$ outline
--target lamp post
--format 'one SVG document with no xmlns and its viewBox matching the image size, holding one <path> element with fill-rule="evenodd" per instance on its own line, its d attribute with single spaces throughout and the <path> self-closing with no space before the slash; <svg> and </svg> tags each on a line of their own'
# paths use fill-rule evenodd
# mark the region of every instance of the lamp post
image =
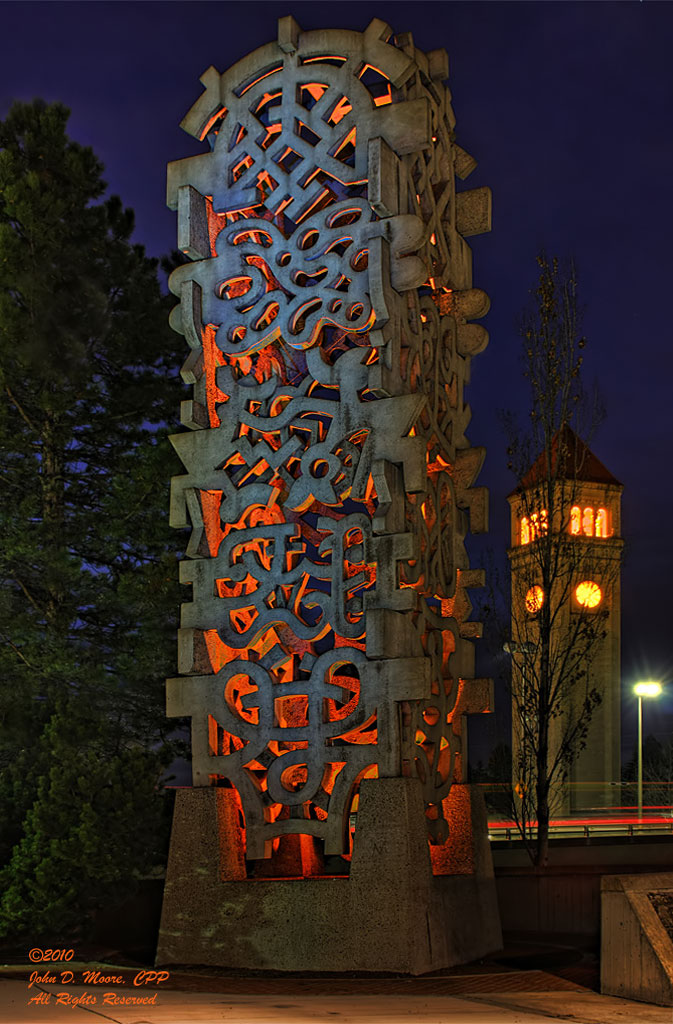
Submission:
<svg viewBox="0 0 673 1024">
<path fill-rule="evenodd" d="M 642 821 L 643 811 L 643 772 L 642 757 L 643 747 L 642 724 L 642 701 L 643 697 L 648 697 L 652 698 L 660 695 L 662 691 L 661 683 L 653 681 L 646 681 L 635 684 L 634 688 L 634 692 L 638 698 L 638 787 L 637 791 L 638 799 L 638 818 Z"/>
</svg>

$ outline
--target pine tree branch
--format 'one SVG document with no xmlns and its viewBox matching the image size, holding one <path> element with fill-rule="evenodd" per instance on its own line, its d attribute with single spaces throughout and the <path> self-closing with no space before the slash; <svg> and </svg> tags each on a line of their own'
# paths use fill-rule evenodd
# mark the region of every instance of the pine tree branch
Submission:
<svg viewBox="0 0 673 1024">
<path fill-rule="evenodd" d="M 33 671 L 36 671 L 35 666 L 33 666 L 18 647 L 4 634 L 0 634 L 0 637 L 4 643 L 8 645 L 26 666 Z"/>
<path fill-rule="evenodd" d="M 29 417 L 7 384 L 5 388 L 7 395 L 21 417 L 30 429 L 36 433 L 40 433 L 39 432 L 36 426 Z"/>
<path fill-rule="evenodd" d="M 45 609 L 41 607 L 25 585 L 17 576 L 13 575 L 11 578 L 20 588 L 33 607 L 39 614 L 44 615 L 46 614 Z"/>
</svg>

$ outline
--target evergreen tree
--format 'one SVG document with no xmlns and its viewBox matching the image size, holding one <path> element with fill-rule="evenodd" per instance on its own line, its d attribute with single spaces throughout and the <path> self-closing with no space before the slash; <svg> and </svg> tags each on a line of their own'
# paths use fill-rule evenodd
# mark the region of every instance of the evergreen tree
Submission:
<svg viewBox="0 0 673 1024">
<path fill-rule="evenodd" d="M 0 683 L 0 935 L 37 934 L 85 919 L 91 908 L 157 862 L 161 847 L 161 805 L 156 786 L 170 753 L 163 710 L 163 678 L 173 670 L 177 583 L 166 514 L 168 481 L 174 464 L 163 431 L 178 407 L 176 344 L 158 282 L 156 262 L 130 241 L 134 215 L 115 197 L 104 200 L 103 168 L 91 150 L 67 138 L 67 109 L 37 101 L 13 106 L 0 131 Z"/>
</svg>

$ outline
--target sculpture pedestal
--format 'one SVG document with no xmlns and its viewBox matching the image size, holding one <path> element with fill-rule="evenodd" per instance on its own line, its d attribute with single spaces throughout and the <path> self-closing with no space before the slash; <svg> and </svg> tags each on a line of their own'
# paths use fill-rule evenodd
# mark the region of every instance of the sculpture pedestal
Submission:
<svg viewBox="0 0 673 1024">
<path fill-rule="evenodd" d="M 472 821 L 471 874 L 432 875 L 421 787 L 415 779 L 388 778 L 362 781 L 350 876 L 288 879 L 246 879 L 241 829 L 235 816 L 231 789 L 199 788 L 178 791 L 174 819 L 157 956 L 157 964 L 201 964 L 236 968 L 290 971 L 384 971 L 420 974 L 473 960 L 501 948 L 501 932 L 488 839 L 474 799 L 466 801 Z"/>
</svg>

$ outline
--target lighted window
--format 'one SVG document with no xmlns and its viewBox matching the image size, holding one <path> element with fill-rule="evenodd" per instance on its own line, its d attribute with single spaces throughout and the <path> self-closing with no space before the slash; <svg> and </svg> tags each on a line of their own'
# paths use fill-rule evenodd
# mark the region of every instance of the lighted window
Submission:
<svg viewBox="0 0 673 1024">
<path fill-rule="evenodd" d="M 595 528 L 595 535 L 599 537 L 608 538 L 607 511 L 603 508 L 599 508 L 596 513 Z"/>
<path fill-rule="evenodd" d="M 543 510 L 539 513 L 533 513 L 531 517 L 531 539 L 535 540 L 542 536 L 546 535 L 548 531 L 548 525 L 547 510 Z"/>
<path fill-rule="evenodd" d="M 594 510 L 590 507 L 585 507 L 583 514 L 583 520 L 582 522 L 583 532 L 585 536 L 594 536 Z"/>
<path fill-rule="evenodd" d="M 575 589 L 575 596 L 578 603 L 583 607 L 589 609 L 596 608 L 600 603 L 602 599 L 602 590 L 595 582 L 586 580 L 580 583 Z"/>
<path fill-rule="evenodd" d="M 579 535 L 581 531 L 581 510 L 579 506 L 575 506 L 571 508 L 570 517 L 570 532 L 574 535 Z"/>
<path fill-rule="evenodd" d="M 541 586 L 535 585 L 527 591 L 525 598 L 525 606 L 527 611 L 532 614 L 537 613 L 541 608 L 544 602 L 544 592 Z"/>
<path fill-rule="evenodd" d="M 546 509 L 543 509 L 539 512 L 532 513 L 529 517 L 523 517 L 520 524 L 521 538 L 521 544 L 527 544 L 536 540 L 540 537 L 548 535 L 548 513 Z"/>
</svg>

